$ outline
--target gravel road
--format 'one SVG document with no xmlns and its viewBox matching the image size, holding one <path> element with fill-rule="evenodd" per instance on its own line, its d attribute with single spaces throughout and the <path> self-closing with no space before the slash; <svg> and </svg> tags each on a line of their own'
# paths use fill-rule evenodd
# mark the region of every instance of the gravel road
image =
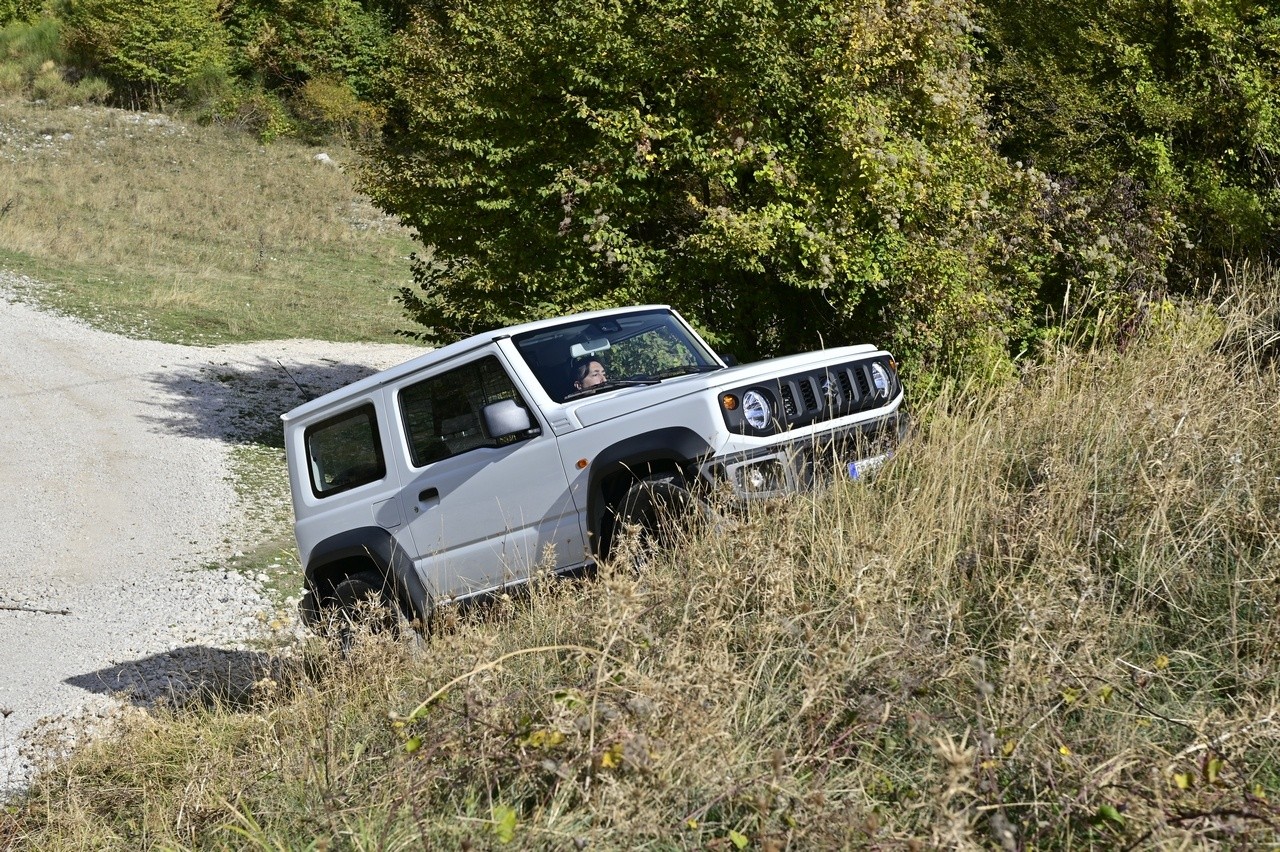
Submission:
<svg viewBox="0 0 1280 852">
<path fill-rule="evenodd" d="M 280 368 L 281 363 L 311 392 L 326 390 L 421 352 L 413 346 L 277 341 L 210 348 L 179 346 L 106 334 L 76 320 L 35 309 L 16 294 L 31 291 L 33 282 L 0 272 L 0 634 L 0 797 L 30 781 L 32 742 L 48 743 L 74 736 L 70 719 L 108 716 L 122 707 L 143 706 L 262 659 L 244 644 L 259 635 L 274 608 L 250 577 L 216 566 L 245 542 L 229 465 L 231 445 L 278 422 L 278 415 L 304 398 Z"/>
</svg>

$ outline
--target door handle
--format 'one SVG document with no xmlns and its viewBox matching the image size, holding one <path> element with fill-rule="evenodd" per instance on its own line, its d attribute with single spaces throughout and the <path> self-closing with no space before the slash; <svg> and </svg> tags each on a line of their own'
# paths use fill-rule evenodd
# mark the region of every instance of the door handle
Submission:
<svg viewBox="0 0 1280 852">
<path fill-rule="evenodd" d="M 418 502 L 426 502 L 433 499 L 438 499 L 439 495 L 438 489 L 435 487 L 430 487 L 420 492 L 418 496 Z"/>
</svg>

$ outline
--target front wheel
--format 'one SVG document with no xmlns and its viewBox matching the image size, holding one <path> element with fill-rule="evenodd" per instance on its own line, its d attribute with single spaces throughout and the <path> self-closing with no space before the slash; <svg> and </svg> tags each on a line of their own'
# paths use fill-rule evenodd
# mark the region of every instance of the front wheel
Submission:
<svg viewBox="0 0 1280 852">
<path fill-rule="evenodd" d="M 683 476 L 676 473 L 652 474 L 636 481 L 624 493 L 615 516 L 614 544 L 626 529 L 634 529 L 637 539 L 637 562 L 656 550 L 670 548 L 707 511 L 702 503 L 689 489 Z"/>
</svg>

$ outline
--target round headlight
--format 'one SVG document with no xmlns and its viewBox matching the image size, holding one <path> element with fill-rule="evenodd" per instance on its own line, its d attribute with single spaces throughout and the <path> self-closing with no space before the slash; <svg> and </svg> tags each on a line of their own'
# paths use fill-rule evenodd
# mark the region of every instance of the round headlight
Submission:
<svg viewBox="0 0 1280 852">
<path fill-rule="evenodd" d="M 762 393 L 753 390 L 745 392 L 742 396 L 742 413 L 747 423 L 756 430 L 763 430 L 768 428 L 772 419 L 772 414 L 769 402 Z"/>
<path fill-rule="evenodd" d="M 870 370 L 872 381 L 878 396 L 889 397 L 891 382 L 888 373 L 880 363 L 876 362 L 871 364 Z"/>
</svg>

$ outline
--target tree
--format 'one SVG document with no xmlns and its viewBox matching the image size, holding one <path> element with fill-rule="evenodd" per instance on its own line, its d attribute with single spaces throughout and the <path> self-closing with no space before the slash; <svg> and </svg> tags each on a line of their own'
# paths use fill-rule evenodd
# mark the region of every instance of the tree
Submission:
<svg viewBox="0 0 1280 852">
<path fill-rule="evenodd" d="M 242 76 L 259 78 L 267 88 L 291 93 L 315 78 L 340 79 L 361 95 L 369 93 L 385 63 L 393 9 L 382 11 L 387 3 L 353 0 L 227 0 L 224 4 L 223 18 L 241 65 Z"/>
<path fill-rule="evenodd" d="M 697 0 L 631 2 L 520 0 L 438 0 L 417 11 L 398 37 L 386 95 L 387 126 L 362 175 L 363 185 L 380 204 L 414 229 L 425 248 L 414 260 L 417 287 L 402 296 L 427 337 L 446 338 L 518 320 L 614 304 L 659 301 L 673 304 L 742 358 L 806 347 L 877 339 L 933 366 L 1001 358 L 1010 337 L 1026 330 L 1032 272 L 1010 253 L 1009 233 L 1026 227 L 1027 180 L 994 154 L 973 74 L 969 8 L 963 0 Z"/>
<path fill-rule="evenodd" d="M 1002 122 L 1003 150 L 1011 158 L 1024 160 L 1072 185 L 1072 207 L 1086 216 L 1066 216 L 1058 235 L 1076 248 L 1063 255 L 1076 261 L 1059 278 L 1070 277 L 1092 247 L 1121 264 L 1113 288 L 1136 284 L 1143 290 L 1162 285 L 1167 274 L 1182 288 L 1212 277 L 1216 261 L 1266 257 L 1280 241 L 1280 9 L 1271 3 L 1187 0 L 985 0 L 983 19 L 991 59 L 990 88 Z"/>
<path fill-rule="evenodd" d="M 229 55 L 223 28 L 217 18 L 219 0 L 63 0 L 59 16 L 64 22 L 64 37 L 71 60 L 82 70 L 104 76 L 123 99 L 156 107 L 181 96 L 186 87 L 201 75 L 226 65 Z"/>
</svg>

